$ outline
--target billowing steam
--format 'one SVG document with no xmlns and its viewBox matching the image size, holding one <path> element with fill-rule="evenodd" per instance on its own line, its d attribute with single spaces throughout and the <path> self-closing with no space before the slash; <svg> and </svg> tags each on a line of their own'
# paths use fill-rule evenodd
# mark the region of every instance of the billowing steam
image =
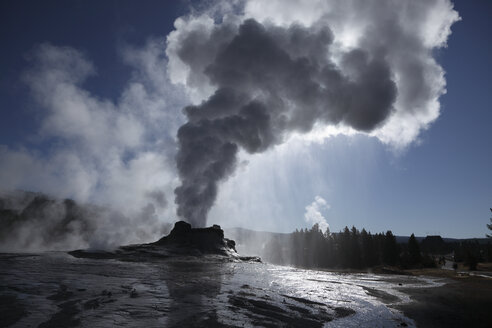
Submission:
<svg viewBox="0 0 492 328">
<path fill-rule="evenodd" d="M 289 19 L 290 10 L 299 6 L 288 1 L 284 7 L 274 0 L 264 11 L 259 11 L 257 1 L 246 3 L 245 16 L 225 16 L 215 22 L 204 16 L 176 21 L 177 30 L 168 37 L 168 53 L 174 80 L 180 80 L 196 91 L 201 88 L 210 96 L 199 104 L 184 109 L 188 122 L 178 129 L 179 150 L 177 156 L 177 168 L 182 183 L 175 191 L 178 214 L 197 227 L 206 225 L 207 214 L 217 197 L 219 183 L 234 172 L 240 148 L 249 153 L 260 153 L 283 141 L 292 133 L 308 133 L 315 126 L 340 126 L 364 133 L 372 133 L 384 141 L 401 145 L 409 142 L 438 115 L 438 96 L 444 92 L 443 71 L 432 58 L 431 49 L 443 45 L 449 32 L 449 25 L 459 18 L 447 1 L 395 3 L 376 1 L 342 5 L 341 1 L 328 1 L 326 5 L 319 3 L 319 13 L 311 13 L 308 20 L 301 9 L 299 22 Z M 408 19 L 431 14 L 437 7 L 447 11 L 441 17 L 425 17 L 430 22 L 438 21 L 439 37 L 421 35 L 419 29 L 408 29 Z M 336 10 L 354 24 L 351 31 L 340 27 L 341 18 L 333 15 Z M 274 13 L 271 8 L 275 8 L 280 11 L 269 18 L 264 12 Z M 330 27 L 331 22 L 335 25 L 339 35 Z M 360 17 L 360 24 L 353 18 Z"/>
<path fill-rule="evenodd" d="M 154 233 L 161 235 L 170 231 L 172 225 L 159 223 L 156 216 L 156 209 L 151 202 L 138 213 L 140 224 L 137 228 L 132 222 L 131 218 L 116 210 L 110 208 L 88 204 L 80 204 L 71 199 L 57 199 L 41 193 L 18 191 L 4 192 L 0 191 L 0 251 L 5 252 L 55 250 L 62 250 L 91 247 L 100 249 L 119 246 L 122 241 L 128 242 L 151 238 Z"/>
<path fill-rule="evenodd" d="M 34 47 L 27 55 L 28 64 L 22 74 L 22 81 L 27 85 L 30 113 L 39 119 L 39 125 L 20 146 L 6 146 L 0 143 L 0 251 L 71 249 L 83 247 L 107 248 L 123 244 L 150 241 L 162 237 L 163 218 L 173 220 L 175 211 L 172 200 L 175 180 L 174 163 L 175 133 L 184 120 L 176 114 L 186 103 L 186 95 L 168 81 L 166 69 L 165 45 L 157 39 L 151 39 L 140 48 L 129 45 L 120 48 L 118 53 L 132 74 L 116 99 L 102 97 L 87 88 L 87 80 L 97 72 L 96 67 L 86 55 L 76 49 L 44 43 Z M 43 195 L 11 191 L 15 190 L 42 191 Z M 76 206 L 72 206 L 64 198 L 74 199 Z"/>
<path fill-rule="evenodd" d="M 98 70 L 87 54 L 69 46 L 40 43 L 26 54 L 26 67 L 22 75 L 35 127 L 17 144 L 0 144 L 0 250 L 66 249 L 80 247 L 110 247 L 121 244 L 155 240 L 162 232 L 163 220 L 175 220 L 175 212 L 196 226 L 205 226 L 208 213 L 217 198 L 219 185 L 234 173 L 240 153 L 259 154 L 286 142 L 293 133 L 314 140 L 338 133 L 370 135 L 399 150 L 415 140 L 440 114 L 439 98 L 445 91 L 444 72 L 432 56 L 436 48 L 445 47 L 451 25 L 460 18 L 449 0 L 267 0 L 214 0 L 214 6 L 175 20 L 175 30 L 167 36 L 167 43 L 153 37 L 139 47 L 127 45 L 116 50 L 121 61 L 132 75 L 119 92 L 109 95 L 99 91 L 93 79 Z M 42 194 L 6 193 L 16 189 L 46 193 Z M 261 204 L 247 204 L 256 208 L 274 207 L 264 199 Z M 221 221 L 229 220 L 230 212 L 222 210 Z M 239 200 L 238 188 L 228 193 Z"/>
</svg>

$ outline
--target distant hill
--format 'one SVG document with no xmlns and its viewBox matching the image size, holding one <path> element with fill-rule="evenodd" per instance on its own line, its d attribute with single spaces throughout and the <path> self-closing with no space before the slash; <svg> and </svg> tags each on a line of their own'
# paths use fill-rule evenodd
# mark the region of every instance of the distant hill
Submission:
<svg viewBox="0 0 492 328">
<path fill-rule="evenodd" d="M 442 237 L 442 238 L 445 243 L 449 243 L 470 242 L 477 242 L 480 244 L 486 244 L 490 242 L 492 242 L 492 240 L 488 238 L 462 238 L 464 239 L 450 238 Z M 410 236 L 395 236 L 396 238 L 397 243 L 402 244 L 408 243 L 409 237 Z M 420 236 L 420 237 L 416 236 L 417 241 L 420 243 L 428 236 L 424 237 Z"/>
</svg>

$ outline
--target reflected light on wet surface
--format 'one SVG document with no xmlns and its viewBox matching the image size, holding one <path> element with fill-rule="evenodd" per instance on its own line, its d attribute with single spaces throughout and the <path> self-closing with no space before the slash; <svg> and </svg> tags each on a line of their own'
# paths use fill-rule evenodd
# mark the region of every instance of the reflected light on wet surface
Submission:
<svg viewBox="0 0 492 328">
<path fill-rule="evenodd" d="M 414 322 L 390 306 L 411 301 L 408 296 L 397 289 L 402 288 L 433 287 L 443 285 L 443 281 L 435 278 L 391 275 L 361 274 L 351 274 L 309 270 L 259 263 L 225 263 L 212 259 L 189 259 L 143 262 L 127 262 L 112 260 L 76 259 L 64 253 L 46 253 L 34 255 L 0 254 L 0 294 L 13 300 L 12 305 L 21 315 L 12 327 L 36 326 L 43 322 L 45 327 L 74 326 L 91 327 L 95 326 L 152 327 L 214 326 L 233 327 L 275 326 L 350 327 L 368 326 L 375 327 L 385 327 L 414 326 Z"/>
</svg>

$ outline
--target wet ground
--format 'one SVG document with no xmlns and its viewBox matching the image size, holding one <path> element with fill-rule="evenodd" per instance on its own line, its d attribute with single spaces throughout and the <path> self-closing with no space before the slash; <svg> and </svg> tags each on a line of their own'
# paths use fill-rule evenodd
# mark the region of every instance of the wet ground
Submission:
<svg viewBox="0 0 492 328">
<path fill-rule="evenodd" d="M 362 326 L 379 327 L 412 327 L 415 323 L 394 308 L 409 302 L 409 296 L 400 290 L 441 286 L 445 281 L 438 278 L 393 275 L 351 274 L 297 269 L 260 263 L 223 262 L 213 258 L 186 258 L 145 262 L 75 258 L 63 252 L 38 254 L 0 254 L 0 327 L 206 327 L 358 327 Z"/>
</svg>

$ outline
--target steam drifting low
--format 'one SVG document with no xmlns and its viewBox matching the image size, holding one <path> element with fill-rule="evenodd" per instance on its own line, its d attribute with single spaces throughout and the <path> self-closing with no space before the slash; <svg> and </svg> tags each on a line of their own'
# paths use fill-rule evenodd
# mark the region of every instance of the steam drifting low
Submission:
<svg viewBox="0 0 492 328">
<path fill-rule="evenodd" d="M 188 121 L 178 131 L 179 149 L 176 158 L 181 185 L 175 189 L 177 213 L 195 226 L 205 226 L 207 215 L 217 196 L 219 184 L 234 172 L 240 148 L 249 153 L 260 153 L 284 141 L 292 133 L 308 133 L 316 126 L 337 126 L 376 136 L 384 142 L 399 148 L 409 143 L 439 115 L 438 97 L 446 91 L 442 68 L 432 58 L 432 48 L 444 46 L 452 23 L 460 18 L 447 1 L 380 2 L 325 1 L 302 4 L 292 1 L 272 1 L 263 8 L 258 1 L 245 2 L 244 13 L 238 16 L 215 11 L 215 21 L 208 14 L 178 19 L 175 24 L 177 29 L 168 36 L 169 71 L 172 81 L 184 83 L 198 104 L 183 109 Z"/>
</svg>

